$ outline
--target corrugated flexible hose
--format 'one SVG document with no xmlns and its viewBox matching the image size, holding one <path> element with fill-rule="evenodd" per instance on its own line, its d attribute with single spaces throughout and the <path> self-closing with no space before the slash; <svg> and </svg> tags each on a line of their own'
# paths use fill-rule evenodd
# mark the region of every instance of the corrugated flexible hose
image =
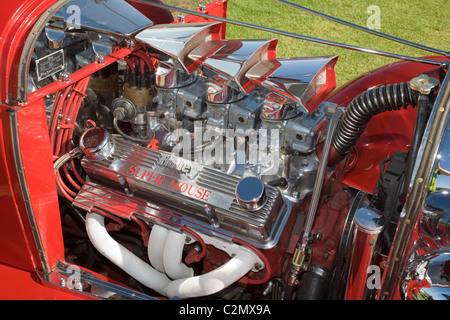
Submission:
<svg viewBox="0 0 450 320">
<path fill-rule="evenodd" d="M 411 89 L 409 81 L 408 83 L 392 84 L 387 85 L 370 89 L 357 96 L 349 105 L 346 109 L 341 123 L 340 123 L 333 141 L 333 147 L 343 158 L 347 155 L 357 142 L 370 119 L 376 115 L 388 111 L 396 111 L 409 106 L 416 107 L 419 94 Z"/>
</svg>

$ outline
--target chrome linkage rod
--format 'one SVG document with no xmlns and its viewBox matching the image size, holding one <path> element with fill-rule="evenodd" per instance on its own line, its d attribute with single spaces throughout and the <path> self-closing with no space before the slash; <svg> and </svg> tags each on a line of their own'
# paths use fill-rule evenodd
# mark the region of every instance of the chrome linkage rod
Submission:
<svg viewBox="0 0 450 320">
<path fill-rule="evenodd" d="M 315 43 L 337 47 L 356 51 L 371 54 L 403 60 L 435 65 L 444 67 L 448 67 L 447 62 L 442 62 L 436 61 L 404 55 L 392 53 L 355 46 L 332 41 L 302 35 L 276 29 L 266 27 L 243 22 L 226 18 L 206 14 L 199 12 L 173 6 L 167 5 L 160 3 L 156 3 L 144 0 L 138 0 L 138 2 L 142 2 L 153 6 L 181 12 L 201 17 L 207 19 L 224 22 L 244 27 L 258 30 L 307 41 Z"/>
<path fill-rule="evenodd" d="M 294 8 L 332 21 L 353 28 L 387 39 L 406 45 L 447 57 L 450 58 L 450 52 L 430 47 L 413 42 L 400 38 L 390 35 L 349 22 L 305 7 L 285 0 L 274 0 L 276 1 Z"/>
</svg>

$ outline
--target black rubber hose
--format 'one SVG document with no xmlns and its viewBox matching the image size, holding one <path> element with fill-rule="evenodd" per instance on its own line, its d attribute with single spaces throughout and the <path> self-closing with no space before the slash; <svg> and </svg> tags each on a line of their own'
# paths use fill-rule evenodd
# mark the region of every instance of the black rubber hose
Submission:
<svg viewBox="0 0 450 320">
<path fill-rule="evenodd" d="M 340 123 L 333 141 L 333 147 L 343 158 L 347 155 L 357 142 L 370 119 L 376 115 L 388 111 L 395 111 L 403 108 L 405 109 L 409 106 L 416 107 L 419 94 L 411 89 L 409 83 L 391 84 L 370 89 L 357 96 L 349 105 L 346 109 L 341 123 Z"/>
<path fill-rule="evenodd" d="M 304 273 L 301 279 L 296 299 L 299 300 L 325 300 L 331 276 L 329 271 L 325 268 L 319 265 L 311 265 L 307 272 Z"/>
<path fill-rule="evenodd" d="M 403 191 L 404 195 L 407 192 L 412 175 L 416 159 L 421 143 L 424 132 L 428 121 L 429 113 L 429 96 L 425 95 L 420 95 L 417 102 L 417 113 L 415 127 L 411 144 L 410 148 L 408 152 L 408 156 L 406 164 L 404 184 Z"/>
</svg>

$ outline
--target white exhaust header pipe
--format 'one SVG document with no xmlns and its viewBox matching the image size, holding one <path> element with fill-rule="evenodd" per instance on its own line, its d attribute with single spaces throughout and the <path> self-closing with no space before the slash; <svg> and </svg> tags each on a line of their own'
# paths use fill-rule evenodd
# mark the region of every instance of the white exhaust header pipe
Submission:
<svg viewBox="0 0 450 320">
<path fill-rule="evenodd" d="M 90 241 L 99 252 L 142 284 L 169 298 L 177 297 L 183 299 L 210 295 L 216 293 L 234 283 L 254 268 L 255 264 L 260 264 L 261 260 L 252 250 L 242 246 L 234 247 L 235 256 L 221 267 L 202 275 L 193 276 L 193 270 L 182 263 L 181 258 L 186 236 L 181 233 L 170 231 L 155 225 L 152 230 L 149 243 L 149 258 L 153 266 L 149 265 L 121 245 L 110 236 L 105 228 L 103 215 L 89 212 L 86 216 L 86 228 Z"/>
</svg>

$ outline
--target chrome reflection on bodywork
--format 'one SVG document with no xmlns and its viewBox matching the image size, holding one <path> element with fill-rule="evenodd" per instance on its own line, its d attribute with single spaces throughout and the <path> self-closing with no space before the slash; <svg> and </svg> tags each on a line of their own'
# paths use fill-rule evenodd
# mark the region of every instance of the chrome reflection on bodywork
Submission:
<svg viewBox="0 0 450 320">
<path fill-rule="evenodd" d="M 423 210 L 423 215 L 420 223 L 421 231 L 434 241 L 438 245 L 442 247 L 449 246 L 450 244 L 450 195 L 449 191 L 445 190 L 443 191 L 436 191 L 431 193 L 426 200 Z"/>
<path fill-rule="evenodd" d="M 417 300 L 450 300 L 450 248 L 448 247 L 429 252 L 412 261 L 407 267 L 404 277 L 403 276 L 402 288 L 406 299 Z"/>
</svg>

